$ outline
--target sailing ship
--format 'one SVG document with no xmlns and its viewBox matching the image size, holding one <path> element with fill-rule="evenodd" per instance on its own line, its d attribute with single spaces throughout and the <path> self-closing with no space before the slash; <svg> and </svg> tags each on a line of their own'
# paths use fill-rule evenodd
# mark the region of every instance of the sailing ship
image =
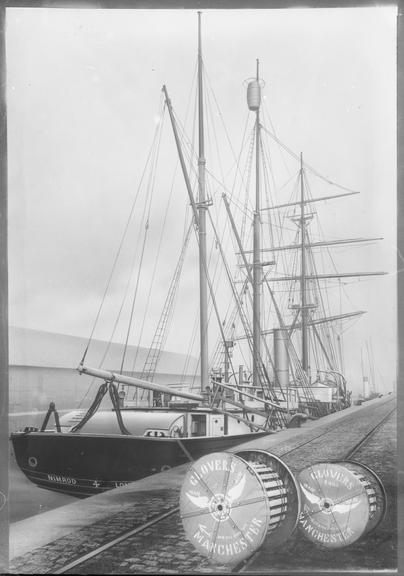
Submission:
<svg viewBox="0 0 404 576">
<path fill-rule="evenodd" d="M 231 272 L 222 243 L 210 213 L 212 201 L 207 192 L 204 128 L 204 83 L 201 32 L 201 13 L 198 13 L 198 149 L 195 185 L 192 184 L 181 132 L 166 86 L 163 87 L 164 107 L 168 112 L 191 212 L 191 220 L 148 355 L 142 373 L 136 375 L 125 369 L 123 358 L 120 370 L 113 371 L 87 365 L 86 360 L 91 338 L 78 368 L 79 372 L 102 382 L 88 410 L 76 410 L 59 418 L 55 405 L 51 403 L 41 429 L 27 427 L 11 434 L 17 464 L 28 479 L 42 488 L 84 497 L 126 484 L 132 481 L 192 460 L 210 452 L 217 452 L 267 434 L 279 433 L 288 426 L 297 425 L 309 418 L 317 418 L 350 405 L 350 393 L 339 363 L 342 358 L 340 337 L 336 351 L 333 341 L 335 334 L 334 326 L 345 319 L 354 318 L 364 312 L 326 314 L 321 296 L 323 280 L 378 273 L 319 273 L 314 265 L 316 249 L 352 242 L 369 242 L 370 238 L 319 241 L 311 237 L 309 227 L 315 213 L 307 209 L 320 201 L 351 195 L 352 191 L 328 197 L 310 197 L 306 183 L 307 171 L 313 170 L 299 157 L 296 184 L 297 198 L 286 203 L 262 205 L 266 175 L 263 135 L 267 134 L 280 142 L 264 125 L 262 110 L 262 81 L 257 60 L 255 76 L 247 82 L 247 102 L 253 121 L 248 158 L 254 169 L 255 190 L 252 214 L 252 250 L 246 250 L 248 240 L 246 216 L 251 199 L 247 194 L 240 224 L 235 214 L 237 203 L 232 193 L 223 193 L 221 200 L 229 232 L 236 247 L 237 271 Z M 193 230 L 197 239 L 199 258 L 200 391 L 190 388 L 156 383 L 156 370 L 165 340 L 187 245 Z M 212 224 L 215 245 L 223 262 L 230 288 L 232 302 L 224 323 L 220 313 L 209 265 L 207 242 L 207 225 Z M 276 244 L 274 220 L 270 215 L 284 213 L 278 231 L 286 232 L 285 218 L 295 226 L 295 238 L 288 244 Z M 213 358 L 209 360 L 208 335 L 209 299 L 220 335 Z M 251 366 L 235 365 L 233 352 L 237 343 L 238 354 L 250 352 Z M 294 267 L 286 266 L 286 272 L 280 269 L 285 253 L 293 254 Z M 111 397 L 112 409 L 99 409 L 107 392 Z M 263 246 L 264 228 L 269 231 L 270 247 Z M 129 403 L 129 395 L 134 389 L 138 402 Z M 140 392 L 147 397 L 149 405 L 139 402 Z M 288 291 L 275 289 L 278 284 L 291 286 Z M 263 254 L 270 252 L 274 260 L 264 261 Z M 56 423 L 50 425 L 51 415 Z M 271 217 L 264 223 L 265 214 Z"/>
<path fill-rule="evenodd" d="M 361 365 L 362 385 L 362 389 L 355 403 L 360 405 L 365 401 L 384 396 L 377 389 L 376 385 L 375 370 L 373 359 L 372 341 L 365 341 L 366 358 L 363 352 L 363 346 L 361 349 Z"/>
</svg>

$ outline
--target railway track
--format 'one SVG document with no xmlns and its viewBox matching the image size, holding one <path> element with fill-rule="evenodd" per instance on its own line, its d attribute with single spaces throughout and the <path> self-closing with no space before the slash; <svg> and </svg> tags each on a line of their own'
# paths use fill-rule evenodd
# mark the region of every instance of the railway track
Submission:
<svg viewBox="0 0 404 576">
<path fill-rule="evenodd" d="M 387 412 L 363 437 L 346 451 L 339 459 L 342 460 L 351 460 L 373 437 L 396 410 L 396 406 Z M 234 573 L 245 572 L 252 565 L 261 552 L 259 548 L 255 553 L 250 556 L 247 560 L 238 564 L 232 568 L 231 572 Z M 299 448 L 293 448 L 293 449 L 283 453 L 282 457 L 288 456 Z M 324 437 L 327 433 L 318 436 L 317 438 Z M 310 441 L 304 445 L 306 445 L 310 445 Z"/>
<path fill-rule="evenodd" d="M 396 409 L 395 399 L 390 399 L 382 404 L 377 404 L 373 410 L 369 407 L 369 416 L 377 416 L 377 421 L 370 417 L 371 423 L 360 425 L 359 418 L 351 428 L 350 433 L 347 438 L 346 429 L 346 419 L 343 418 L 328 426 L 320 431 L 314 431 L 303 441 L 297 441 L 278 450 L 271 448 L 270 451 L 280 457 L 297 471 L 302 465 L 324 459 L 315 447 L 326 444 L 327 437 L 338 437 L 339 428 L 346 433 L 341 435 L 339 445 L 337 446 L 338 458 L 351 459 L 369 442 Z M 104 553 L 111 553 L 115 547 L 145 534 L 151 530 L 156 531 L 161 526 L 163 534 L 167 529 L 167 522 L 178 527 L 181 523 L 179 516 L 179 506 L 173 506 L 162 513 L 156 515 L 136 526 L 132 526 L 110 540 L 77 557 L 57 569 L 53 568 L 47 573 L 60 574 L 87 574 L 90 567 Z M 231 569 L 232 573 L 244 572 L 253 562 L 261 550 L 257 550 L 248 560 L 237 565 Z M 181 529 L 175 535 L 171 535 L 170 546 L 176 546 L 182 544 L 185 536 Z M 209 563 L 207 559 L 202 559 L 201 563 L 208 567 Z M 224 569 L 218 571 L 230 571 L 228 567 Z M 330 445 L 330 451 L 337 449 Z M 196 555 L 192 547 L 191 554 Z M 117 558 L 122 559 L 121 555 L 117 554 Z M 92 568 L 90 573 L 94 573 Z M 358 441 L 358 432 L 360 436 Z"/>
</svg>

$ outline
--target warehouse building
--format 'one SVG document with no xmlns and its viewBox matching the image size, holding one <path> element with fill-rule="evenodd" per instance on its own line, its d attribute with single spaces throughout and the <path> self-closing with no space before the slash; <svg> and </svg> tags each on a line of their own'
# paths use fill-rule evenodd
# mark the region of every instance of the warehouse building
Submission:
<svg viewBox="0 0 404 576">
<path fill-rule="evenodd" d="M 49 405 L 50 401 L 54 401 L 59 412 L 80 406 L 84 408 L 88 407 L 102 381 L 78 374 L 77 369 L 87 344 L 86 338 L 15 327 L 9 327 L 9 398 L 10 430 L 27 423 L 27 415 L 39 417 L 29 419 L 29 424 L 38 425 Z M 169 352 L 162 352 L 158 363 L 155 381 L 164 384 L 184 384 L 197 387 L 199 382 L 193 376 L 197 369 L 197 361 L 192 357 L 188 363 L 185 355 Z M 129 346 L 127 351 L 125 364 L 137 375 L 141 374 L 147 355 L 148 349 Z M 112 343 L 109 347 L 103 368 L 113 371 L 120 371 L 124 346 L 118 343 Z M 85 361 L 89 366 L 98 367 L 108 347 L 108 342 L 93 339 Z"/>
</svg>

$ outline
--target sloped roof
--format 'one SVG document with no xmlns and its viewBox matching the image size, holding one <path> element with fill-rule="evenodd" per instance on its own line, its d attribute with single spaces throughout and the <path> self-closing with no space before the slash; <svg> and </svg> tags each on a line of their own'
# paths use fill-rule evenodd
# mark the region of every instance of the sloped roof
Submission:
<svg viewBox="0 0 404 576">
<path fill-rule="evenodd" d="M 9 326 L 9 366 L 26 366 L 76 369 L 80 362 L 87 344 L 87 338 L 11 326 Z M 157 369 L 159 373 L 176 374 L 182 374 L 186 359 L 186 355 L 170 352 L 162 352 Z M 128 346 L 124 370 L 141 371 L 147 355 L 148 349 L 142 347 Z M 90 366 L 98 367 L 108 346 L 107 341 L 97 340 L 92 340 L 85 362 Z M 112 370 L 119 370 L 121 364 L 124 345 L 119 343 L 112 343 L 102 368 Z M 188 368 L 188 373 L 193 373 L 196 367 L 197 362 L 195 358 L 191 358 Z M 136 357 L 135 367 L 132 366 Z"/>
</svg>

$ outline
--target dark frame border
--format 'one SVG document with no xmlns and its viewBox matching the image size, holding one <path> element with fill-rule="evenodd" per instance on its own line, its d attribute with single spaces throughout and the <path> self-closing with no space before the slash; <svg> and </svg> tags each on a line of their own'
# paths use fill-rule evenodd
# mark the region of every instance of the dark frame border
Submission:
<svg viewBox="0 0 404 576">
<path fill-rule="evenodd" d="M 0 336 L 0 545 L 0 573 L 8 573 L 8 547 L 9 543 L 8 516 L 8 401 L 8 303 L 7 194 L 7 123 L 6 100 L 6 9 L 15 7 L 46 8 L 123 9 L 194 9 L 239 9 L 246 8 L 257 9 L 298 8 L 303 6 L 309 8 L 368 7 L 385 5 L 398 6 L 397 25 L 397 298 L 398 332 L 397 338 L 398 354 L 397 370 L 398 436 L 398 457 L 397 470 L 398 492 L 398 574 L 404 574 L 404 452 L 402 448 L 404 433 L 404 419 L 400 417 L 404 411 L 404 394 L 400 386 L 404 368 L 404 202 L 403 194 L 404 172 L 404 0 L 391 1 L 387 0 L 378 0 L 377 4 L 368 0 L 307 0 L 303 3 L 295 0 L 121 0 L 9 0 L 1 4 L 0 11 Z M 383 571 L 383 575 L 396 574 L 396 572 Z M 348 571 L 343 574 L 360 574 L 360 572 Z M 308 573 L 299 572 L 300 576 Z"/>
<path fill-rule="evenodd" d="M 8 283 L 7 212 L 7 132 L 6 99 L 5 30 L 5 10 L 1 8 L 0 15 L 0 572 L 8 572 L 8 532 L 8 456 L 9 452 L 8 443 L 8 407 L 9 403 L 8 394 Z"/>
</svg>

